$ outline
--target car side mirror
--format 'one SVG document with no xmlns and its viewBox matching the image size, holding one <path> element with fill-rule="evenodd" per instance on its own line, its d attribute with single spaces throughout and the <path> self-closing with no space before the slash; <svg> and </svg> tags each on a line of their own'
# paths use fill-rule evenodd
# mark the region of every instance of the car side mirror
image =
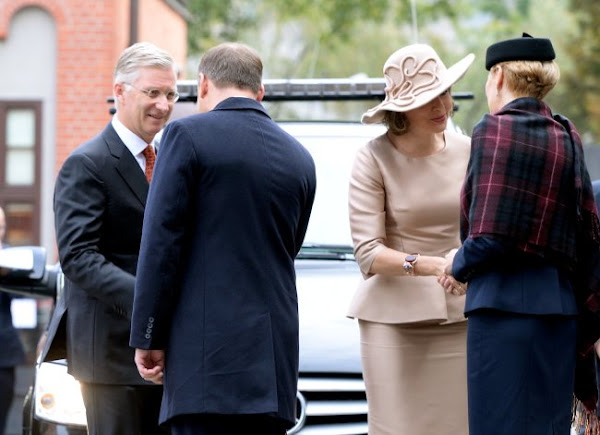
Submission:
<svg viewBox="0 0 600 435">
<path fill-rule="evenodd" d="M 16 293 L 27 296 L 42 297 L 55 297 L 56 293 L 56 279 L 57 271 L 46 267 L 46 252 L 45 248 L 37 246 L 21 246 L 19 247 L 10 247 L 0 250 L 0 290 Z"/>
</svg>

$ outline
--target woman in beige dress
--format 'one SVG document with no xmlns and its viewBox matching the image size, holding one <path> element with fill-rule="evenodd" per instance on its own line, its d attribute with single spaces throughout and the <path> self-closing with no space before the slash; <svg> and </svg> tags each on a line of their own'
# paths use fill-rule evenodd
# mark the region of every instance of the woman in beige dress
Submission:
<svg viewBox="0 0 600 435">
<path fill-rule="evenodd" d="M 385 101 L 363 114 L 362 123 L 385 123 L 388 132 L 368 142 L 357 154 L 351 176 L 349 195 L 349 212 L 355 255 L 364 277 L 352 301 L 348 315 L 358 319 L 361 341 L 361 353 L 368 405 L 369 435 L 468 435 L 466 371 L 466 323 L 463 315 L 465 286 L 443 273 L 459 244 L 459 200 L 470 152 L 470 138 L 446 128 L 453 109 L 450 87 L 462 77 L 475 58 L 470 54 L 448 69 L 430 45 L 414 44 L 394 52 L 383 66 L 387 85 Z"/>
</svg>

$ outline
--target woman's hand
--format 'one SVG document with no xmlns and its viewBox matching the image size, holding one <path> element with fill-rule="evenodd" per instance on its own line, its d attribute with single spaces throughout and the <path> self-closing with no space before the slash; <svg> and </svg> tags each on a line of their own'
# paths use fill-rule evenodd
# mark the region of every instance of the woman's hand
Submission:
<svg viewBox="0 0 600 435">
<path fill-rule="evenodd" d="M 467 290 L 467 283 L 462 283 L 458 281 L 451 275 L 443 274 L 438 277 L 438 283 L 440 283 L 446 292 L 457 296 L 461 296 L 465 294 Z"/>
<path fill-rule="evenodd" d="M 432 256 L 421 255 L 415 265 L 415 275 L 420 276 L 439 276 L 444 274 L 444 270 L 446 265 L 446 260 L 444 257 Z"/>
</svg>

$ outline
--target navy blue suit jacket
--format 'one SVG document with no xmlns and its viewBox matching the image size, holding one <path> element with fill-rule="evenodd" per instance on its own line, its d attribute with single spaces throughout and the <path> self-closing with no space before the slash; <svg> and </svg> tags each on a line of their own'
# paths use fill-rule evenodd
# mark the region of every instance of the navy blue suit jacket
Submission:
<svg viewBox="0 0 600 435">
<path fill-rule="evenodd" d="M 165 349 L 166 359 L 161 422 L 180 414 L 268 414 L 294 424 L 298 369 L 298 315 L 294 260 L 302 244 L 314 198 L 316 184 L 314 162 L 306 149 L 272 120 L 258 101 L 237 96 L 221 102 L 214 110 L 175 121 L 168 125 L 163 136 L 146 209 L 135 293 L 130 345 L 144 349 Z"/>
</svg>

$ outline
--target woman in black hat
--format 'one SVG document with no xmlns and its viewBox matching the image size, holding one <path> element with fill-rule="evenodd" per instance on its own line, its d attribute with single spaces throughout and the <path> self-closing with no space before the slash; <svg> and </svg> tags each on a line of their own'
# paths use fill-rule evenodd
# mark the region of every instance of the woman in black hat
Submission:
<svg viewBox="0 0 600 435">
<path fill-rule="evenodd" d="M 591 288 L 592 260 L 596 258 L 600 241 L 598 217 L 579 135 L 570 120 L 553 113 L 543 100 L 556 84 L 560 76 L 551 40 L 523 34 L 522 38 L 511 39 L 494 44 L 487 49 L 486 64 L 489 74 L 485 88 L 490 114 L 485 115 L 473 130 L 471 155 L 461 198 L 461 247 L 454 258 L 451 273 L 457 280 L 469 283 L 465 311 L 469 319 L 467 345 L 469 423 L 470 435 L 569 434 L 577 350 L 589 352 L 597 336 L 578 337 L 578 315 L 584 308 L 583 301 L 593 305 L 596 300 Z M 593 407 L 592 401 L 580 394 Z"/>
</svg>

